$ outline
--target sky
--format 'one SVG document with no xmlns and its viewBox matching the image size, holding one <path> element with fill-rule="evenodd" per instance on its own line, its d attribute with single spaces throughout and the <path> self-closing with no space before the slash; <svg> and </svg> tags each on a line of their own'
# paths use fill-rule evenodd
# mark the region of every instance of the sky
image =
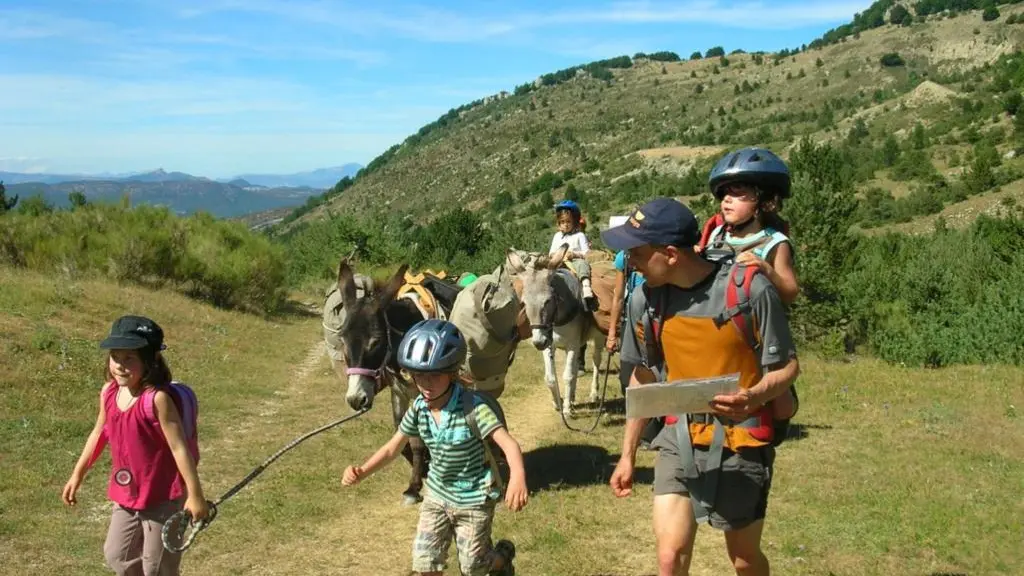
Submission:
<svg viewBox="0 0 1024 576">
<path fill-rule="evenodd" d="M 671 50 L 684 57 L 720 44 L 727 50 L 774 51 L 807 43 L 871 5 L 868 0 L 707 0 L 610 2 L 602 0 L 437 1 L 255 0 L 0 0 L 0 171 L 64 173 L 123 173 L 161 168 L 215 178 L 250 172 L 287 173 L 370 160 L 450 109 L 563 68 L 618 55 Z"/>
</svg>

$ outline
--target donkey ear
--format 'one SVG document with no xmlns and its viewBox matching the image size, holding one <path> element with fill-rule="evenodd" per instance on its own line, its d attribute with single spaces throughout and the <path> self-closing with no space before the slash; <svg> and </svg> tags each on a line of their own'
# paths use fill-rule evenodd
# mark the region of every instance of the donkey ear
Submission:
<svg viewBox="0 0 1024 576">
<path fill-rule="evenodd" d="M 405 281 L 405 275 L 409 267 L 409 264 L 402 264 L 388 282 L 386 286 L 382 289 L 380 297 L 380 306 L 384 307 L 390 304 L 396 296 L 399 290 L 403 285 Z"/>
<path fill-rule="evenodd" d="M 346 258 L 343 258 L 339 264 L 337 284 L 342 296 L 342 304 L 344 308 L 349 309 L 355 304 L 357 297 L 357 291 L 354 277 L 354 273 Z"/>
<path fill-rule="evenodd" d="M 507 252 L 506 257 L 512 274 L 517 274 L 526 270 L 526 266 L 518 252 L 514 248 L 510 248 Z"/>
<path fill-rule="evenodd" d="M 559 268 L 562 264 L 569 248 L 568 244 L 563 244 L 559 249 L 543 261 L 537 263 L 537 267 L 541 268 L 545 267 L 551 270 Z"/>
</svg>

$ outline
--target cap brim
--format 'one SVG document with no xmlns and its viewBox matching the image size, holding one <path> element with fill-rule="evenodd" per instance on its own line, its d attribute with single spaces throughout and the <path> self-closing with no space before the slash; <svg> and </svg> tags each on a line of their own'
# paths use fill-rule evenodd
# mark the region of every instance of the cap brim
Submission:
<svg viewBox="0 0 1024 576">
<path fill-rule="evenodd" d="M 148 342 L 144 339 L 139 337 L 121 336 L 109 336 L 101 342 L 100 349 L 139 349 L 147 346 Z"/>
<path fill-rule="evenodd" d="M 601 234 L 601 239 L 606 246 L 614 250 L 627 250 L 648 244 L 648 241 L 642 237 L 638 231 L 627 224 L 606 229 Z"/>
</svg>

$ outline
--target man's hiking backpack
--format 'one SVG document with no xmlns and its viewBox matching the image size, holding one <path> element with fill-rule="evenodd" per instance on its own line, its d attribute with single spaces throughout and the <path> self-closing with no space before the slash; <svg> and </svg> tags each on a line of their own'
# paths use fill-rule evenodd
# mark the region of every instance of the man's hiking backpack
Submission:
<svg viewBox="0 0 1024 576">
<path fill-rule="evenodd" d="M 495 398 L 499 398 L 503 391 L 508 370 L 513 361 L 519 340 L 517 322 L 521 306 L 520 301 L 508 276 L 500 268 L 489 274 L 482 275 L 460 291 L 453 305 L 448 321 L 456 325 L 462 333 L 467 343 L 467 355 L 462 367 L 461 374 L 469 387 L 489 393 Z"/>
<path fill-rule="evenodd" d="M 165 390 L 169 394 L 179 413 L 186 444 L 195 462 L 199 462 L 198 431 L 197 427 L 198 415 L 198 401 L 193 389 L 183 382 L 172 381 Z M 140 401 L 144 416 L 159 427 L 154 404 L 156 389 L 149 386 L 143 393 Z"/>
<path fill-rule="evenodd" d="M 757 266 L 749 266 L 729 261 L 722 264 L 730 267 L 729 278 L 725 290 L 725 307 L 713 320 L 719 328 L 730 322 L 760 359 L 761 345 L 757 322 L 750 304 L 751 288 L 754 277 L 762 272 Z M 648 302 L 648 314 L 644 317 L 650 320 L 644 323 L 645 336 L 644 340 L 649 364 L 663 363 L 660 348 L 660 334 L 663 323 L 658 305 Z M 770 437 L 771 444 L 776 447 L 783 442 L 788 435 L 790 419 L 782 420 L 771 419 L 772 431 Z M 769 440 L 767 430 L 751 434 L 763 441 Z M 796 387 L 791 385 L 790 390 L 796 400 Z M 655 339 L 646 339 L 646 333 L 654 334 Z M 767 421 L 762 424 L 767 427 Z"/>
</svg>

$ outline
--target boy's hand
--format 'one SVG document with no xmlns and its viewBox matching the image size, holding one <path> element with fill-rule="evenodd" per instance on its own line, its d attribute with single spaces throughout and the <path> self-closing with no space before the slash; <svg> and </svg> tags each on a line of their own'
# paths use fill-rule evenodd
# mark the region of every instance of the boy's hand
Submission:
<svg viewBox="0 0 1024 576">
<path fill-rule="evenodd" d="M 81 484 L 82 479 L 76 475 L 72 475 L 72 476 L 65 485 L 62 491 L 62 498 L 65 504 L 69 506 L 73 506 L 77 504 L 76 494 Z"/>
<path fill-rule="evenodd" d="M 343 473 L 342 482 L 343 486 L 351 486 L 359 483 L 363 479 L 364 471 L 362 467 L 358 466 L 348 466 Z"/>
<path fill-rule="evenodd" d="M 196 497 L 190 495 L 187 499 L 184 505 L 184 509 L 188 511 L 194 522 L 206 519 L 209 515 L 209 503 L 203 498 Z"/>
<path fill-rule="evenodd" d="M 511 480 L 507 488 L 505 498 L 505 503 L 509 509 L 516 512 L 522 509 L 526 506 L 528 499 L 528 492 L 525 483 L 521 480 Z"/>
</svg>

